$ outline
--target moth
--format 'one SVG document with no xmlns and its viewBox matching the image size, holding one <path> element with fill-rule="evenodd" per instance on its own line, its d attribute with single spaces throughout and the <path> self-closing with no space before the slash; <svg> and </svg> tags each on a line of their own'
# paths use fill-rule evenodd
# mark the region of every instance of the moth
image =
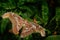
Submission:
<svg viewBox="0 0 60 40">
<path fill-rule="evenodd" d="M 22 17 L 15 13 L 11 12 L 6 12 L 8 13 L 4 13 L 2 16 L 3 19 L 8 18 L 9 18 L 10 22 L 11 20 L 12 25 L 12 29 L 8 31 L 11 31 L 13 34 L 18 35 L 19 33 L 19 29 L 20 31 L 22 27 L 22 32 L 20 34 L 21 38 L 23 38 L 30 35 L 31 34 L 35 32 L 36 32 L 40 33 L 42 37 L 45 37 L 46 32 L 45 34 L 45 29 L 41 26 L 38 24 L 33 22 L 29 22 L 29 21 L 22 18 Z"/>
</svg>

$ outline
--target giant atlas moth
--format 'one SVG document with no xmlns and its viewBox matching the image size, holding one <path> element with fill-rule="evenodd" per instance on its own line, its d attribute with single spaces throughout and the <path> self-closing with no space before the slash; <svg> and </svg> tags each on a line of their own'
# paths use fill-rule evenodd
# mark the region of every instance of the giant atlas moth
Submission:
<svg viewBox="0 0 60 40">
<path fill-rule="evenodd" d="M 9 18 L 10 21 L 11 21 L 12 24 L 12 29 L 8 31 L 11 31 L 13 34 L 18 35 L 19 34 L 19 30 L 21 30 L 21 28 L 22 28 L 22 32 L 20 33 L 21 38 L 27 37 L 26 36 L 29 36 L 31 34 L 35 32 L 37 32 L 40 33 L 43 38 L 45 36 L 45 29 L 41 26 L 39 24 L 33 22 L 29 22 L 28 20 L 23 19 L 21 16 L 18 15 L 19 14 L 13 13 L 13 12 L 7 12 L 7 13 L 5 13 L 2 15 L 2 17 L 4 20 L 5 18 Z M 23 27 L 23 28 L 22 28 Z"/>
</svg>

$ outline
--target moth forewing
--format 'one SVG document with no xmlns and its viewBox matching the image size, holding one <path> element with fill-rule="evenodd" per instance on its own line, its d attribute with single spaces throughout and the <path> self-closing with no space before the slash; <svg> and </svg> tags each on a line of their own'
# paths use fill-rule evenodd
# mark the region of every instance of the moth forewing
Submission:
<svg viewBox="0 0 60 40">
<path fill-rule="evenodd" d="M 23 28 L 22 32 L 21 33 L 21 38 L 27 37 L 28 36 L 32 34 L 33 33 L 33 29 L 31 28 L 25 28 L 27 27 Z"/>
<path fill-rule="evenodd" d="M 33 26 L 34 31 L 40 33 L 42 37 L 45 37 L 46 33 L 45 35 L 45 29 L 41 26 L 36 23 L 32 23 L 32 28 Z"/>
<path fill-rule="evenodd" d="M 27 21 L 25 21 L 25 25 L 22 30 L 21 34 L 21 38 L 22 38 L 26 37 L 30 35 L 34 32 L 31 24 Z"/>
<path fill-rule="evenodd" d="M 46 33 L 45 35 L 45 29 L 41 26 L 39 24 L 37 31 L 42 35 L 40 36 L 45 37 Z"/>
</svg>

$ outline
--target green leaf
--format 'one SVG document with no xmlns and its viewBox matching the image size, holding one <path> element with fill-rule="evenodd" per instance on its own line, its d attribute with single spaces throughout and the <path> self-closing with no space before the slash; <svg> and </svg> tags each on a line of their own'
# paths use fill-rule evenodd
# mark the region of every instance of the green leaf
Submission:
<svg viewBox="0 0 60 40">
<path fill-rule="evenodd" d="M 1 28 L 1 33 L 3 33 L 5 31 L 7 23 L 8 23 L 8 20 L 4 19 L 3 21 L 2 19 Z"/>
<path fill-rule="evenodd" d="M 16 4 L 15 4 L 14 0 L 7 0 L 9 1 L 5 3 L 1 3 L 0 6 L 6 9 L 11 9 L 15 8 Z"/>
<path fill-rule="evenodd" d="M 49 36 L 44 40 L 60 40 L 60 35 L 51 35 L 53 36 Z"/>
<path fill-rule="evenodd" d="M 47 3 L 46 5 L 42 5 L 42 14 L 43 20 L 45 23 L 43 24 L 46 24 L 48 20 L 48 8 Z"/>
</svg>

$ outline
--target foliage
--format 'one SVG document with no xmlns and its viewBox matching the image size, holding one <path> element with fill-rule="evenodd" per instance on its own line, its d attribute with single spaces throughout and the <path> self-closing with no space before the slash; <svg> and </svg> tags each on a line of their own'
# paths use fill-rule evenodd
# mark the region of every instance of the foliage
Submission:
<svg viewBox="0 0 60 40">
<path fill-rule="evenodd" d="M 45 39 L 48 40 L 59 40 L 60 39 L 60 35 L 51 35 L 53 36 L 49 36 Z"/>
<path fill-rule="evenodd" d="M 54 17 L 53 16 L 49 23 L 48 23 L 49 20 L 49 16 L 51 17 L 52 15 L 51 16 L 47 14 L 49 14 L 49 11 L 48 11 L 49 9 L 48 9 L 48 5 L 47 2 L 46 2 L 47 0 L 45 1 L 45 0 L 0 0 L 0 27 L 1 29 L 0 29 L 1 31 L 0 31 L 0 37 L 1 37 L 1 40 L 16 40 L 17 39 L 17 40 L 59 40 L 60 37 L 60 32 L 59 31 L 60 31 L 60 27 L 59 26 L 60 26 L 60 6 L 58 5 L 58 7 L 55 8 L 56 9 L 56 15 Z M 18 35 L 17 36 L 13 34 L 8 32 L 9 29 L 11 29 L 11 26 L 12 26 L 11 23 L 9 19 L 2 19 L 1 16 L 6 12 L 8 12 L 11 11 L 16 13 L 21 16 L 25 19 L 29 20 L 30 21 L 32 21 L 35 18 L 37 21 L 38 24 L 42 25 L 46 29 L 46 37 L 43 38 L 43 37 L 40 36 L 40 34 L 37 33 L 34 33 L 25 38 L 20 38 L 20 35 Z M 55 22 L 56 22 L 56 26 L 49 26 L 53 24 L 52 21 L 54 21 L 55 18 L 56 21 Z M 57 1 L 56 4 L 59 4 L 60 3 L 60 0 Z M 56 36 L 52 36 L 55 35 L 54 32 L 56 31 Z M 54 27 L 54 29 L 48 29 Z M 41 8 L 37 6 L 41 6 Z M 41 15 L 39 16 L 39 14 Z M 46 25 L 48 25 L 47 27 Z M 51 31 L 51 30 L 53 30 Z M 57 34 L 59 34 L 57 35 Z M 54 38 L 56 38 L 54 39 Z M 48 28 L 47 28 L 48 27 Z M 59 35 L 59 36 L 58 36 Z"/>
</svg>

